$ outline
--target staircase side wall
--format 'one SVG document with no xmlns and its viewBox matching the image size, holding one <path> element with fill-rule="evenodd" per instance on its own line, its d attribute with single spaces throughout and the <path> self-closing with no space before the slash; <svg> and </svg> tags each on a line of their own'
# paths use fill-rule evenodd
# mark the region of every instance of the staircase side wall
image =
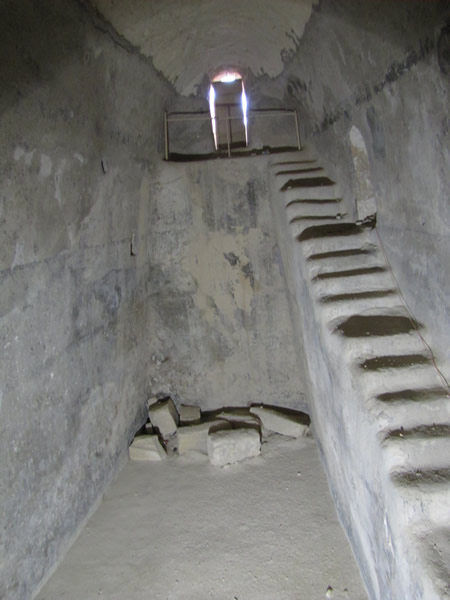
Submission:
<svg viewBox="0 0 450 600">
<path fill-rule="evenodd" d="M 315 436 L 320 447 L 338 512 L 352 544 L 372 600 L 437 600 L 448 596 L 449 573 L 443 558 L 449 550 L 444 536 L 448 533 L 448 504 L 450 500 L 450 472 L 448 459 L 450 446 L 450 402 L 448 390 L 433 363 L 430 353 L 406 307 L 381 247 L 374 222 L 354 223 L 343 210 L 339 186 L 332 182 L 321 168 L 322 177 L 316 177 L 321 161 L 312 161 L 313 153 L 308 149 L 272 159 L 272 205 L 286 276 L 296 333 L 302 339 L 308 376 L 305 380 Z"/>
<path fill-rule="evenodd" d="M 337 175 L 345 197 L 352 199 L 355 209 L 358 183 L 352 158 L 350 133 L 353 126 L 358 127 L 368 151 L 370 183 L 377 208 L 378 229 L 386 248 L 393 270 L 407 301 L 418 320 L 426 325 L 428 340 L 434 349 L 441 367 L 450 377 L 450 306 L 449 301 L 450 261 L 449 158 L 449 120 L 448 116 L 450 71 L 448 57 L 450 12 L 447 3 L 414 1 L 406 2 L 344 0 L 340 2 L 322 0 L 315 8 L 295 54 L 287 59 L 284 73 L 273 82 L 263 78 L 254 87 L 254 95 L 265 94 L 299 110 L 303 138 L 315 145 L 331 176 Z"/>
</svg>

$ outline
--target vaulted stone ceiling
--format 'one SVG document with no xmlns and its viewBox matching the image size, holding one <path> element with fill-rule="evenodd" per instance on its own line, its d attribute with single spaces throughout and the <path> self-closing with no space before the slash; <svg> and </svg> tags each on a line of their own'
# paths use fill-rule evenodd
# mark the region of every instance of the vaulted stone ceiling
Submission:
<svg viewBox="0 0 450 600">
<path fill-rule="evenodd" d="M 97 8 L 119 33 L 153 60 L 155 67 L 183 94 L 195 93 L 195 87 L 206 73 L 210 74 L 222 67 L 232 67 L 244 70 L 250 69 L 254 74 L 266 73 L 272 77 L 278 75 L 283 67 L 283 59 L 295 50 L 296 43 L 302 35 L 316 0 L 131 0 L 93 0 Z"/>
</svg>

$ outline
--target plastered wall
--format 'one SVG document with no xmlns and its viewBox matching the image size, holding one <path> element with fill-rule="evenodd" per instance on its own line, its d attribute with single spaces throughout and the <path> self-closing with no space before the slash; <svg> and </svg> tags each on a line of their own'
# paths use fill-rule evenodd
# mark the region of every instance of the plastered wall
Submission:
<svg viewBox="0 0 450 600">
<path fill-rule="evenodd" d="M 61 555 L 120 466 L 129 441 L 144 417 L 144 402 L 149 389 L 149 337 L 147 302 L 151 273 L 145 248 L 150 246 L 150 228 L 147 213 L 150 186 L 159 156 L 163 103 L 173 92 L 141 57 L 98 28 L 100 24 L 74 2 L 2 2 L 0 9 L 0 174 L 0 351 L 0 598 L 27 600 Z M 140 255 L 131 257 L 130 248 L 133 231 L 140 244 Z"/>
<path fill-rule="evenodd" d="M 152 255 L 155 271 L 149 284 L 152 291 L 149 322 L 157 337 L 151 341 L 151 351 L 157 369 L 152 381 L 152 390 L 156 395 L 171 394 L 177 401 L 195 403 L 206 409 L 262 402 L 301 409 L 306 406 L 302 383 L 301 366 L 295 347 L 279 249 L 276 241 L 269 200 L 266 162 L 264 158 L 214 160 L 190 164 L 170 163 L 162 168 L 151 195 Z"/>
</svg>

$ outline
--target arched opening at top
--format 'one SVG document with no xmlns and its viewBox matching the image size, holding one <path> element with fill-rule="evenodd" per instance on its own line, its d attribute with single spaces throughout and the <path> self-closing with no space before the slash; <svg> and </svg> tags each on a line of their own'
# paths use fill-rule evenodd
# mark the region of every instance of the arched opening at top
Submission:
<svg viewBox="0 0 450 600">
<path fill-rule="evenodd" d="M 248 143 L 248 120 L 247 116 L 248 108 L 248 102 L 242 77 L 237 71 L 227 70 L 221 72 L 212 78 L 209 93 L 209 102 L 213 134 L 216 150 L 246 147 Z"/>
<path fill-rule="evenodd" d="M 215 76 L 213 77 L 212 82 L 232 83 L 233 82 L 237 80 L 242 80 L 242 77 L 239 72 L 230 70 L 224 70 L 226 71 L 222 71 Z"/>
</svg>

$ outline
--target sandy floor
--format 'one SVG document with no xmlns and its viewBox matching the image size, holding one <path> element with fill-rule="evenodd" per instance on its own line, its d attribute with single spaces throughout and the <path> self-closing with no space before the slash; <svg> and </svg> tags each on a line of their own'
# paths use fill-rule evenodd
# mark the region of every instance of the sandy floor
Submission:
<svg viewBox="0 0 450 600">
<path fill-rule="evenodd" d="M 292 440 L 273 435 L 263 446 L 263 456 L 223 469 L 212 467 L 202 455 L 188 458 L 173 456 L 161 463 L 129 463 L 109 489 L 102 504 L 82 533 L 59 568 L 38 596 L 38 600 L 87 600 L 103 598 L 110 600 L 291 600 L 362 600 L 367 598 L 350 547 L 336 516 L 316 447 L 312 439 Z"/>
</svg>

